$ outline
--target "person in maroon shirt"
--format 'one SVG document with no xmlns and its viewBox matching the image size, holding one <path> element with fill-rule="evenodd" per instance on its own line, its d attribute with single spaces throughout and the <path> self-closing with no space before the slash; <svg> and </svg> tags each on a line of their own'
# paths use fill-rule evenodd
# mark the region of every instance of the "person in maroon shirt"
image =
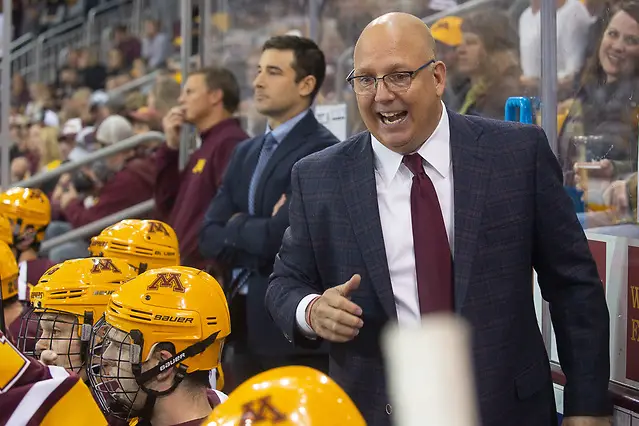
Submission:
<svg viewBox="0 0 639 426">
<path fill-rule="evenodd" d="M 218 190 L 231 155 L 238 143 L 248 138 L 247 134 L 243 131 L 238 120 L 232 116 L 238 107 L 240 96 L 238 82 L 229 70 L 222 68 L 205 68 L 189 74 L 177 105 L 163 118 L 163 126 L 167 142 L 156 152 L 157 170 L 155 193 L 156 206 L 162 217 L 175 229 L 180 245 L 182 264 L 202 269 L 213 267 L 215 276 L 219 273 L 212 261 L 204 261 L 198 250 L 198 233 L 201 227 L 205 211 Z M 179 172 L 178 163 L 181 127 L 186 123 L 193 124 L 199 133 L 202 141 L 201 147 L 193 152 L 184 170 Z"/>
<path fill-rule="evenodd" d="M 129 33 L 126 25 L 122 24 L 115 27 L 113 31 L 113 41 L 117 49 L 122 53 L 127 67 L 131 67 L 133 65 L 133 61 L 141 56 L 141 41 Z"/>
<path fill-rule="evenodd" d="M 95 197 L 88 207 L 84 199 L 80 197 L 69 176 L 61 178 L 53 198 L 59 198 L 63 215 L 73 228 L 77 228 L 152 198 L 154 182 L 153 177 L 155 173 L 154 165 L 149 159 L 136 157 L 134 149 L 132 149 L 115 154 L 104 161 L 99 168 L 94 164 L 91 176 L 99 188 Z M 133 136 L 133 130 L 131 124 L 123 117 L 116 114 L 105 119 L 98 128 L 95 136 L 97 143 L 105 147 L 120 142 Z"/>
</svg>

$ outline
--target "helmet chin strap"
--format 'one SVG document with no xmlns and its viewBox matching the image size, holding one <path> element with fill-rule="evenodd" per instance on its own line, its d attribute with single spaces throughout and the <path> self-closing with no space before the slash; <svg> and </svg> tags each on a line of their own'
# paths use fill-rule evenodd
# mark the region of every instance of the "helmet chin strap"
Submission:
<svg viewBox="0 0 639 426">
<path fill-rule="evenodd" d="M 160 362 L 154 367 L 146 371 L 142 372 L 142 362 L 138 363 L 132 364 L 132 371 L 135 377 L 136 382 L 142 391 L 146 393 L 147 397 L 144 405 L 139 414 L 139 421 L 138 425 L 150 425 L 150 421 L 157 398 L 171 394 L 176 389 L 186 376 L 188 367 L 180 362 L 186 359 L 198 355 L 206 350 L 210 345 L 214 343 L 220 331 L 216 331 L 205 339 L 190 346 L 169 358 Z M 177 369 L 172 385 L 167 389 L 163 391 L 159 391 L 148 388 L 146 384 L 160 373 L 170 368 L 175 368 Z M 131 333 L 134 343 L 138 344 L 142 343 L 142 333 L 134 329 Z"/>
</svg>

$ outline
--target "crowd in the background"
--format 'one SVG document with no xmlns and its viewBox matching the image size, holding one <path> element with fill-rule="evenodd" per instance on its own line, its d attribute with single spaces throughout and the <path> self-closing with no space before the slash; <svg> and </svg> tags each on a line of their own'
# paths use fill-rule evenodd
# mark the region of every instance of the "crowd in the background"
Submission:
<svg viewBox="0 0 639 426">
<path fill-rule="evenodd" d="M 166 31 L 159 20 L 147 19 L 142 37 L 132 34 L 125 24 L 112 27 L 109 49 L 104 62 L 98 60 L 99 52 L 81 47 L 69 49 L 52 85 L 25 81 L 20 74 L 14 73 L 11 88 L 12 112 L 10 126 L 14 145 L 11 151 L 11 174 L 14 181 L 20 180 L 146 130 L 162 130 L 161 120 L 178 101 L 182 79 L 172 56 L 181 40 L 172 40 L 175 30 Z M 590 183 L 588 191 L 592 203 L 611 204 L 621 207 L 628 205 L 628 188 L 635 186 L 637 125 L 634 97 L 639 12 L 633 2 L 584 0 L 558 0 L 557 5 L 557 73 L 559 93 L 559 153 L 568 185 L 580 189 Z M 439 55 L 448 67 L 448 80 L 444 99 L 448 108 L 458 112 L 503 119 L 505 100 L 512 96 L 539 96 L 541 52 L 540 5 L 539 0 L 519 0 L 503 11 L 479 9 L 459 16 L 447 16 L 431 24 Z M 216 63 L 222 64 L 236 76 L 240 91 L 237 112 L 248 135 L 260 134 L 267 119 L 255 109 L 253 82 L 263 43 L 269 36 L 285 34 L 308 35 L 308 23 L 294 18 L 303 14 L 304 6 L 293 2 L 270 2 L 268 8 L 260 4 L 235 5 L 241 11 L 226 20 L 212 16 L 215 42 L 204 48 L 214 50 Z M 451 2 L 405 2 L 398 6 L 391 2 L 347 0 L 323 3 L 318 43 L 326 58 L 326 76 L 314 103 L 321 104 L 344 102 L 348 105 L 348 134 L 362 130 L 362 123 L 356 110 L 352 90 L 343 79 L 352 66 L 348 48 L 371 17 L 396 8 L 424 16 L 455 5 Z M 148 86 L 118 93 L 119 87 L 147 74 L 153 70 L 161 70 L 152 89 Z M 95 175 L 92 183 L 79 182 L 86 208 L 105 184 Z M 110 114 L 123 117 L 106 140 L 96 141 L 96 131 Z M 269 20 L 263 27 L 255 25 L 260 15 L 276 13 L 279 3 L 290 8 L 282 21 Z M 130 155 L 150 163 L 155 148 L 151 146 Z M 591 226 L 614 224 L 610 217 L 588 215 Z M 150 184 L 137 198 L 121 205 L 149 198 L 154 189 Z M 598 160 L 598 166 L 576 172 L 580 163 Z M 595 138 L 584 151 L 582 137 Z M 87 219 L 74 221 L 76 226 L 87 223 Z M 71 3 L 58 6 L 70 11 Z M 46 189 L 55 190 L 56 184 L 51 182 Z"/>
<path fill-rule="evenodd" d="M 213 16 L 213 40 L 202 46 L 211 52 L 216 66 L 200 67 L 182 76 L 172 57 L 181 42 L 160 20 L 145 19 L 143 36 L 133 34 L 126 23 L 112 27 L 105 61 L 93 47 L 71 46 L 52 84 L 27 80 L 17 72 L 12 75 L 10 127 L 12 184 L 137 136 L 159 131 L 140 145 L 121 151 L 39 185 L 51 213 L 31 237 L 28 260 L 43 260 L 47 266 L 88 255 L 92 235 L 38 253 L 41 243 L 148 200 L 155 200 L 155 208 L 141 219 L 163 220 L 179 244 L 179 264 L 207 271 L 221 283 L 229 300 L 233 332 L 228 342 L 233 355 L 227 382 L 235 385 L 269 368 L 296 363 L 327 371 L 327 347 L 301 350 L 293 348 L 271 321 L 263 305 L 266 284 L 287 226 L 293 164 L 308 155 L 340 141 L 313 116 L 312 105 L 346 103 L 348 134 L 364 130 L 352 88 L 344 79 L 353 66 L 351 48 L 365 25 L 375 16 L 398 9 L 424 17 L 454 8 L 463 1 L 447 0 L 416 1 L 340 0 L 324 1 L 316 43 L 310 40 L 304 0 L 262 2 L 242 0 L 232 6 L 243 13 Z M 557 0 L 558 153 L 568 190 L 584 191 L 589 206 L 579 213 L 584 226 L 601 226 L 632 222 L 636 212 L 638 113 L 635 97 L 639 52 L 639 3 L 633 0 Z M 438 57 L 448 67 L 444 102 L 451 111 L 503 120 L 506 100 L 511 96 L 539 97 L 541 80 L 541 29 L 540 0 L 518 0 L 501 5 L 443 17 L 430 23 Z M 17 33 L 41 30 L 72 16 L 86 14 L 90 0 L 22 2 L 14 11 Z M 121 87 L 157 71 L 151 85 L 124 91 Z M 185 167 L 179 168 L 180 145 L 186 143 L 188 156 Z M 148 267 L 142 262 L 136 264 L 136 275 Z M 17 241 L 30 236 L 23 232 Z"/>
</svg>

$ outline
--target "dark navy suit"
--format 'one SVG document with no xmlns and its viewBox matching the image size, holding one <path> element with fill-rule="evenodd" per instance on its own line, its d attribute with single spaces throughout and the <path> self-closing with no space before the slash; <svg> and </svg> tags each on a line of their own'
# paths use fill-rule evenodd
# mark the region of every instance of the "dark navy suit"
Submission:
<svg viewBox="0 0 639 426">
<path fill-rule="evenodd" d="M 454 193 L 454 275 L 455 311 L 469 321 L 473 330 L 473 355 L 482 426 L 544 426 L 556 424 L 555 406 L 548 358 L 536 319 L 531 284 L 533 267 L 537 272 L 543 297 L 549 301 L 561 363 L 567 378 L 564 409 L 565 415 L 606 415 L 612 413 L 607 394 L 609 374 L 609 317 L 602 285 L 588 247 L 587 240 L 562 185 L 562 173 L 541 128 L 449 113 Z M 383 325 L 397 318 L 378 209 L 373 154 L 369 133 L 364 132 L 343 143 L 302 159 L 293 169 L 289 227 L 274 266 L 266 298 L 268 310 L 290 341 L 307 348 L 321 342 L 305 339 L 296 327 L 295 310 L 302 298 L 346 282 L 355 272 L 362 275 L 361 285 L 352 295 L 352 301 L 362 307 L 364 326 L 351 342 L 329 345 L 330 375 L 344 388 L 362 412 L 369 426 L 389 426 L 384 366 L 378 340 Z"/>
<path fill-rule="evenodd" d="M 335 144 L 339 140 L 328 130 L 316 121 L 314 114 L 310 111 L 301 117 L 281 141 L 266 164 L 257 182 L 254 193 L 254 214 L 249 214 L 249 187 L 265 138 L 264 134 L 243 142 L 234 151 L 222 184 L 206 213 L 199 240 L 200 251 L 205 258 L 214 258 L 233 268 L 239 268 L 250 271 L 246 301 L 246 319 L 248 327 L 248 346 L 253 354 L 282 358 L 303 354 L 326 354 L 327 349 L 301 349 L 286 340 L 266 311 L 264 301 L 269 275 L 272 271 L 274 259 L 280 247 L 283 235 L 289 223 L 288 211 L 291 189 L 291 169 L 296 162 L 308 155 Z M 287 194 L 288 199 L 273 217 L 272 211 L 282 194 Z"/>
</svg>

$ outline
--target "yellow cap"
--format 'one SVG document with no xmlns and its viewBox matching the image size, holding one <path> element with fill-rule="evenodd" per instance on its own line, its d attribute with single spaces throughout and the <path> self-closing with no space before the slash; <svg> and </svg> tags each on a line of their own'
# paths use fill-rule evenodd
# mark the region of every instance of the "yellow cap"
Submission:
<svg viewBox="0 0 639 426">
<path fill-rule="evenodd" d="M 461 44 L 462 40 L 462 32 L 461 27 L 463 20 L 462 18 L 455 16 L 447 16 L 440 19 L 431 26 L 431 32 L 434 39 L 439 42 L 449 46 L 457 46 Z"/>
</svg>

